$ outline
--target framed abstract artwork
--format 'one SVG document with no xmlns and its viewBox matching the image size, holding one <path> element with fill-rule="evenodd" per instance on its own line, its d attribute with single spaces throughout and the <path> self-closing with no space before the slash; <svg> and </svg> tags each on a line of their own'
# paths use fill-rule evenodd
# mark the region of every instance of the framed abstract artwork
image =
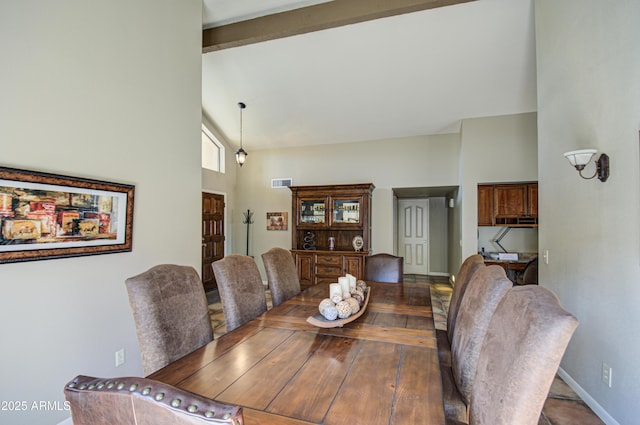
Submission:
<svg viewBox="0 0 640 425">
<path fill-rule="evenodd" d="M 40 172 L 0 167 L 0 263 L 8 263 L 132 251 L 134 186 L 130 185 Z"/>
</svg>

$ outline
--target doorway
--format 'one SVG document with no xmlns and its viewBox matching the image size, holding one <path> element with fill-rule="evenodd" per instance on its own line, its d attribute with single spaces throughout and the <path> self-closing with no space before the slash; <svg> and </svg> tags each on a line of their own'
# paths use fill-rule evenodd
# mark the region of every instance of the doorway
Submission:
<svg viewBox="0 0 640 425">
<path fill-rule="evenodd" d="M 202 280 L 205 291 L 209 291 L 217 288 L 217 286 L 211 265 L 214 262 L 224 257 L 225 236 L 224 227 L 224 195 L 202 192 L 202 268 L 201 272 Z"/>
<path fill-rule="evenodd" d="M 450 261 L 459 257 L 458 239 L 459 241 L 459 209 L 455 202 L 457 198 L 459 188 L 455 186 L 440 186 L 438 187 L 424 187 L 394 188 L 394 237 L 396 254 L 405 258 L 404 269 L 405 274 L 414 274 L 434 276 L 449 276 L 449 271 L 452 267 Z"/>
<path fill-rule="evenodd" d="M 416 274 L 427 275 L 429 270 L 429 229 L 428 225 L 429 221 L 429 199 L 398 199 L 398 247 L 399 255 L 404 257 L 404 274 Z"/>
</svg>

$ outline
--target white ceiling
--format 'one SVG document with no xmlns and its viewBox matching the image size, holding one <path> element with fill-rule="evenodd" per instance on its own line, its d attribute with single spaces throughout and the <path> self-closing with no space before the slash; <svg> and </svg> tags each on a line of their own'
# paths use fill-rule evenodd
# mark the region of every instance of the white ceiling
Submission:
<svg viewBox="0 0 640 425">
<path fill-rule="evenodd" d="M 458 132 L 461 119 L 536 111 L 536 77 L 533 0 L 479 0 L 473 2 L 396 16 L 280 39 L 207 53 L 203 55 L 203 110 L 224 138 L 235 146 L 239 146 L 239 100 L 247 104 L 243 112 L 243 147 L 248 151 L 267 148 L 351 142 L 431 134 Z M 270 14 L 323 1 L 263 0 L 203 0 L 203 28 Z"/>
</svg>

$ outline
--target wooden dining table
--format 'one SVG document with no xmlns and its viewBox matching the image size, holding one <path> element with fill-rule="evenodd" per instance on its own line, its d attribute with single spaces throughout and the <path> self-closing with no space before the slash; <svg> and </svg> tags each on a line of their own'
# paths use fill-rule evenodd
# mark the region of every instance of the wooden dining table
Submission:
<svg viewBox="0 0 640 425">
<path fill-rule="evenodd" d="M 317 313 L 319 302 L 330 294 L 328 284 L 316 285 L 254 319 L 154 373 L 149 377 L 222 402 L 243 406 L 245 424 L 295 425 L 312 424 L 387 425 L 444 424 L 443 398 L 429 286 L 425 284 L 367 282 L 371 296 L 363 316 L 341 327 L 321 328 L 309 324 L 305 319 Z"/>
</svg>

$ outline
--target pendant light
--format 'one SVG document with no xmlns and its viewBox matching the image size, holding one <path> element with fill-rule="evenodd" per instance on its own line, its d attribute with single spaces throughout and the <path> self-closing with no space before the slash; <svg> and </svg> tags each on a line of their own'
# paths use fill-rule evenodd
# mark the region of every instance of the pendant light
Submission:
<svg viewBox="0 0 640 425">
<path fill-rule="evenodd" d="M 239 102 L 238 105 L 240 109 L 240 148 L 235 152 L 236 160 L 236 161 L 240 167 L 242 167 L 245 161 L 248 154 L 242 147 L 242 140 L 243 142 L 242 133 L 242 112 L 246 107 L 246 106 L 243 102 Z"/>
</svg>

